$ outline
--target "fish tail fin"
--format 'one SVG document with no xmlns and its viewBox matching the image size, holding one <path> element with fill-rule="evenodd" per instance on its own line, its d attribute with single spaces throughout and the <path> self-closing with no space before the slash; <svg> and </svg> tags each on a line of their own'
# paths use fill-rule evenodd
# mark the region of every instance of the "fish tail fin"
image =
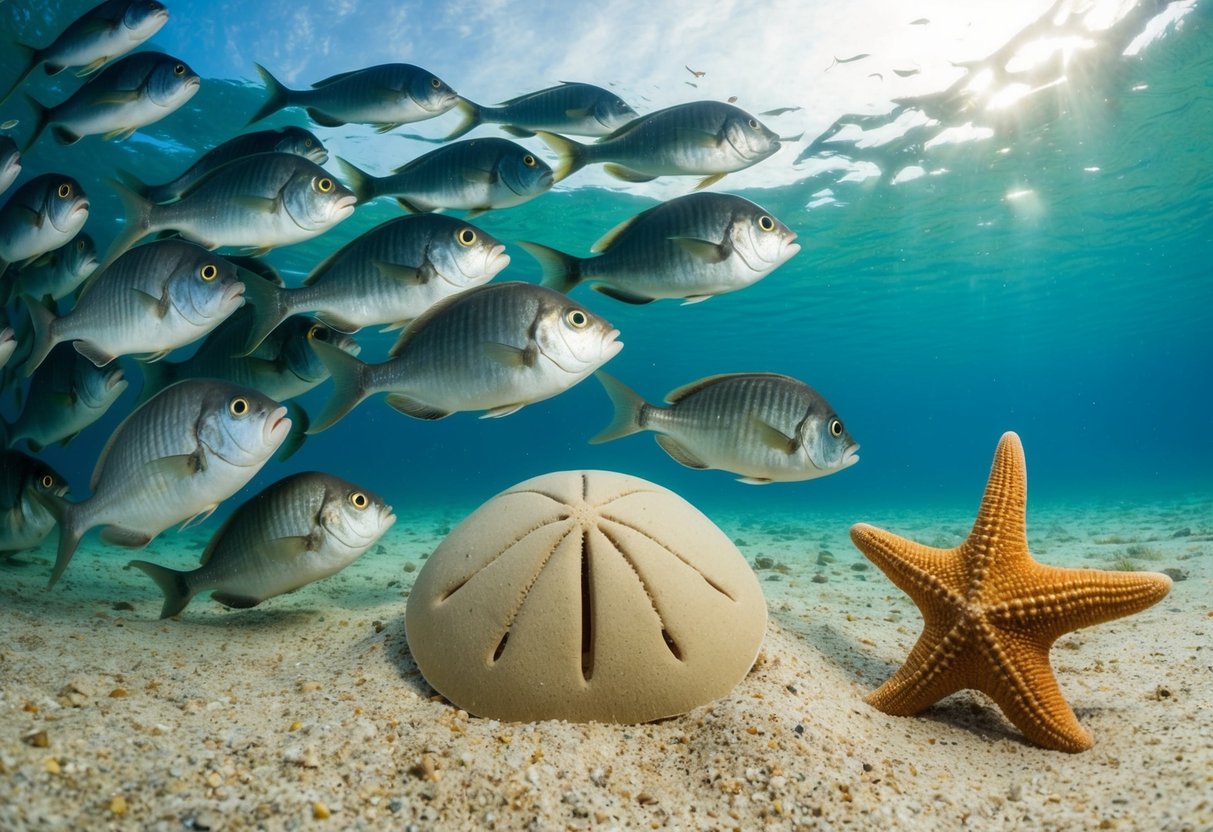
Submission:
<svg viewBox="0 0 1213 832">
<path fill-rule="evenodd" d="M 122 254 L 153 230 L 153 217 L 156 206 L 149 200 L 116 179 L 109 178 L 108 182 L 117 195 L 123 207 L 125 219 L 121 230 L 111 245 L 102 264 L 95 270 L 94 276 L 100 274 Z"/>
<path fill-rule="evenodd" d="M 244 299 L 253 309 L 252 321 L 248 329 L 248 336 L 240 354 L 243 357 L 252 354 L 272 331 L 278 327 L 291 313 L 288 303 L 289 292 L 263 278 L 240 268 L 242 282 L 245 287 Z"/>
<path fill-rule="evenodd" d="M 460 97 L 456 106 L 461 115 L 461 121 L 451 133 L 444 137 L 443 141 L 450 141 L 466 134 L 481 124 L 483 120 L 482 113 L 482 107 L 464 98 Z"/>
<path fill-rule="evenodd" d="M 626 385 L 603 371 L 599 370 L 594 374 L 606 391 L 615 409 L 612 421 L 601 431 L 588 440 L 592 444 L 599 444 L 639 432 L 644 429 L 643 420 L 646 409 L 651 407 L 634 391 Z"/>
<path fill-rule="evenodd" d="M 134 407 L 138 407 L 174 381 L 174 370 L 176 365 L 166 361 L 149 362 L 145 361 L 136 361 L 142 375 L 142 384 L 137 398 Z"/>
<path fill-rule="evenodd" d="M 542 285 L 559 292 L 567 293 L 582 281 L 581 268 L 582 260 L 550 247 L 527 241 L 518 241 L 518 245 L 538 261 L 542 272 Z"/>
<path fill-rule="evenodd" d="M 17 61 L 23 68 L 17 78 L 0 99 L 0 104 L 4 103 L 22 84 L 34 70 L 40 59 L 39 50 L 19 42 L 13 42 L 9 48 Z"/>
<path fill-rule="evenodd" d="M 262 106 L 249 120 L 245 126 L 251 125 L 289 105 L 291 91 L 280 82 L 267 70 L 259 64 L 254 65 L 266 86 L 268 97 L 266 101 Z"/>
<path fill-rule="evenodd" d="M 554 181 L 558 182 L 585 166 L 588 161 L 586 146 L 559 135 L 543 131 L 536 131 L 536 135 L 550 147 L 558 156 L 558 163 L 554 173 Z"/>
<path fill-rule="evenodd" d="M 131 172 L 120 168 L 116 168 L 115 173 L 117 178 L 127 189 L 145 199 L 151 200 L 151 187 L 145 183 L 137 176 Z"/>
<path fill-rule="evenodd" d="M 349 186 L 356 196 L 358 203 L 363 203 L 375 198 L 377 194 L 375 178 L 343 158 L 337 157 L 338 163 L 349 182 Z"/>
<path fill-rule="evenodd" d="M 160 616 L 160 620 L 179 614 L 188 604 L 195 593 L 191 588 L 187 579 L 189 573 L 171 569 L 147 561 L 133 560 L 126 565 L 139 569 L 152 578 L 165 597 Z"/>
<path fill-rule="evenodd" d="M 50 110 L 29 94 L 25 94 L 25 97 L 34 114 L 34 128 L 29 138 L 21 149 L 22 154 L 26 153 L 33 146 L 44 131 L 49 122 L 50 114 Z"/>
<path fill-rule="evenodd" d="M 318 433 L 333 425 L 369 395 L 366 364 L 335 346 L 321 341 L 312 341 L 312 348 L 329 371 L 334 385 L 333 394 L 318 417 L 308 428 L 308 434 Z"/>
<path fill-rule="evenodd" d="M 28 378 L 46 358 L 57 342 L 52 331 L 55 316 L 50 310 L 27 295 L 20 296 L 28 310 L 33 331 L 33 345 L 25 365 L 25 374 Z"/>
<path fill-rule="evenodd" d="M 32 489 L 29 493 L 45 507 L 54 518 L 59 529 L 59 537 L 55 563 L 47 587 L 48 591 L 56 584 L 69 564 L 82 538 L 88 527 L 79 527 L 78 521 L 79 513 L 75 505 L 64 498 L 52 493 Z"/>
</svg>

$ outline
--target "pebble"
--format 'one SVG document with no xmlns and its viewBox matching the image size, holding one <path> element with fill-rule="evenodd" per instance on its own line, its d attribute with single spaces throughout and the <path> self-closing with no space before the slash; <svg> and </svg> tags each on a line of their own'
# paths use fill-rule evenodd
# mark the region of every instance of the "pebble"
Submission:
<svg viewBox="0 0 1213 832">
<path fill-rule="evenodd" d="M 411 561 L 406 561 L 403 566 L 403 570 L 408 573 L 414 572 L 416 569 L 416 565 Z"/>
<path fill-rule="evenodd" d="M 1171 567 L 1162 570 L 1162 572 L 1170 577 L 1174 582 L 1178 582 L 1187 580 L 1189 574 L 1184 570 L 1179 568 Z"/>
<path fill-rule="evenodd" d="M 867 562 L 860 561 L 855 563 L 851 564 L 850 569 L 853 571 L 860 572 L 867 571 L 870 567 Z"/>
<path fill-rule="evenodd" d="M 822 584 L 828 582 L 828 578 L 825 574 L 817 573 L 811 579 L 813 583 Z"/>
<path fill-rule="evenodd" d="M 829 550 L 821 550 L 818 555 L 816 561 L 817 565 L 827 565 L 835 562 L 836 558 Z"/>
<path fill-rule="evenodd" d="M 323 820 L 331 817 L 331 811 L 323 802 L 317 801 L 313 803 L 312 810 L 313 817 L 318 820 Z"/>
<path fill-rule="evenodd" d="M 49 747 L 48 733 L 44 730 L 40 730 L 26 735 L 22 739 L 26 744 L 36 748 L 45 748 Z"/>
<path fill-rule="evenodd" d="M 774 559 L 768 556 L 760 556 L 755 558 L 754 563 L 755 567 L 759 569 L 771 569 L 775 564 Z"/>
<path fill-rule="evenodd" d="M 1191 529 L 1187 527 L 1179 529 L 1173 533 L 1172 538 L 1180 538 L 1187 537 L 1191 535 Z"/>
</svg>

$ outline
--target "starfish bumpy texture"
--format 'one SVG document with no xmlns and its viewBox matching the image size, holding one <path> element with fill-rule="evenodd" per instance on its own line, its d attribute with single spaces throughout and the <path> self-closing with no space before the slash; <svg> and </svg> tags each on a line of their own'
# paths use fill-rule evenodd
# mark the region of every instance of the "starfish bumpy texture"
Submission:
<svg viewBox="0 0 1213 832">
<path fill-rule="evenodd" d="M 1026 534 L 1026 465 L 1019 437 L 1011 431 L 1001 437 L 975 524 L 967 539 L 955 549 L 936 549 L 861 523 L 851 528 L 852 542 L 916 603 L 924 618 L 924 629 L 904 665 L 866 699 L 872 706 L 892 715 L 914 715 L 959 689 L 978 689 L 992 698 L 1010 721 L 1033 742 L 1046 748 L 1070 752 L 1086 751 L 1094 744 L 1090 733 L 1082 727 L 1061 692 L 1049 662 L 1049 648 L 1058 637 L 1073 630 L 1125 616 L 1153 605 L 1168 593 L 1172 581 L 1165 574 L 1062 568 L 1039 564 L 1029 553 Z"/>
</svg>

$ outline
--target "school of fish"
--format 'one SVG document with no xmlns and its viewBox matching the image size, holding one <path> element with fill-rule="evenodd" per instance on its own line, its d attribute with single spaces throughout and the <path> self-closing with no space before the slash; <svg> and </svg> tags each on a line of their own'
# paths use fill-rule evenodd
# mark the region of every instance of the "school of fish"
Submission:
<svg viewBox="0 0 1213 832">
<path fill-rule="evenodd" d="M 464 411 L 499 419 L 595 376 L 615 407 L 593 444 L 648 430 L 671 459 L 691 468 L 723 470 L 750 484 L 809 480 L 854 465 L 859 447 L 825 397 L 797 378 L 761 370 L 691 380 L 656 406 L 602 369 L 624 347 L 620 332 L 604 316 L 568 296 L 581 284 L 628 305 L 674 299 L 692 305 L 754 285 L 800 252 L 795 231 L 748 198 L 703 189 L 775 155 L 787 140 L 731 101 L 688 101 L 643 114 L 603 87 L 574 80 L 526 92 L 494 106 L 478 103 L 426 68 L 403 62 L 358 68 L 291 89 L 262 64 L 250 65 L 265 85 L 265 101 L 235 136 L 203 148 L 170 181 L 145 182 L 137 171 L 115 170 L 106 182 L 123 205 L 124 223 L 102 254 L 89 231 L 90 197 L 68 170 L 23 177 L 22 154 L 54 154 L 56 146 L 125 138 L 180 111 L 207 82 L 184 61 L 144 45 L 171 20 L 171 9 L 156 0 L 106 0 L 65 24 L 48 45 L 4 44 L 21 66 L 16 79 L 0 79 L 0 113 L 23 128 L 24 141 L 0 134 L 0 388 L 16 405 L 0 426 L 0 559 L 37 546 L 58 527 L 58 547 L 47 587 L 61 580 L 85 534 L 97 527 L 105 544 L 141 550 L 170 528 L 201 523 L 260 474 L 373 395 L 415 420 L 441 419 Z M 374 545 L 396 521 L 390 504 L 335 472 L 310 471 L 280 478 L 232 511 L 192 570 L 176 570 L 149 560 L 130 561 L 164 593 L 161 617 L 178 616 L 200 591 L 229 608 L 245 609 L 339 571 Z M 585 257 L 530 240 L 498 240 L 471 220 L 536 199 L 589 164 L 626 183 L 684 176 L 689 190 L 609 227 Z M 460 121 L 435 148 L 376 175 L 377 160 L 329 158 L 323 131 L 357 123 L 383 133 L 448 114 Z M 324 236 L 378 197 L 392 197 L 406 213 L 332 246 L 301 283 L 291 284 L 258 256 L 273 249 Z M 117 405 L 136 380 L 132 406 L 94 459 L 91 482 L 72 486 L 37 455 L 50 444 L 70 442 Z M 356 334 L 367 327 L 402 331 L 384 360 L 363 358 Z M 543 273 L 539 285 L 510 278 L 511 244 L 533 256 Z M 311 416 L 292 400 L 332 380 L 326 405 Z M 40 66 L 62 92 L 50 103 L 31 77 Z M 299 123 L 258 130 L 255 123 L 282 111 Z"/>
</svg>

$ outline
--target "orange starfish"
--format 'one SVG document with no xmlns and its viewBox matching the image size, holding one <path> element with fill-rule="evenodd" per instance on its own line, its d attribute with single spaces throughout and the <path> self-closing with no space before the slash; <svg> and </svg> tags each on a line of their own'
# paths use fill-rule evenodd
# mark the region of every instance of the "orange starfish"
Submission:
<svg viewBox="0 0 1213 832">
<path fill-rule="evenodd" d="M 1039 564 L 1029 553 L 1026 534 L 1026 464 L 1018 435 L 1007 431 L 1000 440 L 975 524 L 967 539 L 955 549 L 933 549 L 862 523 L 851 528 L 852 542 L 918 605 L 924 619 L 924 629 L 904 665 L 866 699 L 875 708 L 893 715 L 914 715 L 957 690 L 969 688 L 985 692 L 1033 743 L 1052 749 L 1076 753 L 1091 748 L 1093 740 L 1069 707 L 1052 672 L 1048 655 L 1052 642 L 1065 633 L 1143 610 L 1166 596 L 1172 583 L 1164 574 L 1063 568 Z"/>
</svg>

